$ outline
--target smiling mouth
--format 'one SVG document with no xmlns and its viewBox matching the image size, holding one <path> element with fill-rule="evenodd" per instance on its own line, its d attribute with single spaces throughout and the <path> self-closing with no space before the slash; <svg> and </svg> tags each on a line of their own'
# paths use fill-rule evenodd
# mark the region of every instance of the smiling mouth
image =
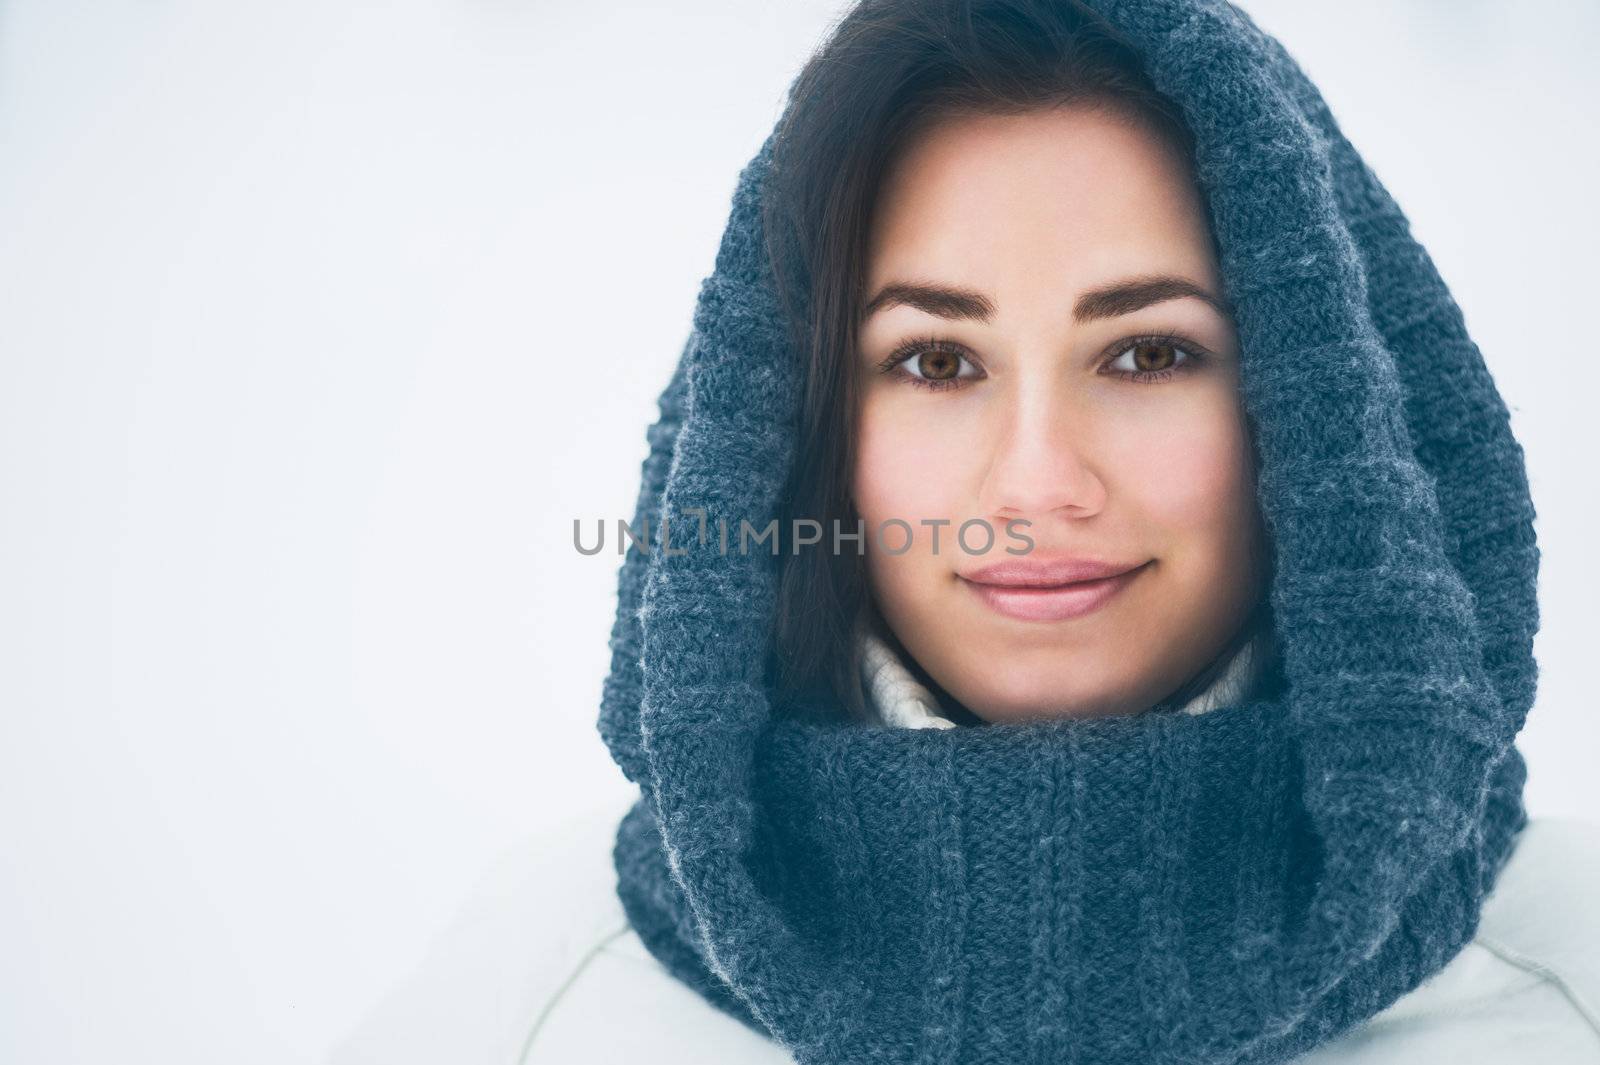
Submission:
<svg viewBox="0 0 1600 1065">
<path fill-rule="evenodd" d="M 1097 579 L 1076 581 L 1052 585 L 983 583 L 962 577 L 960 581 L 988 607 L 1001 615 L 1024 621 L 1053 621 L 1071 619 L 1089 614 L 1107 604 L 1152 563 L 1148 562 L 1122 573 Z"/>
</svg>

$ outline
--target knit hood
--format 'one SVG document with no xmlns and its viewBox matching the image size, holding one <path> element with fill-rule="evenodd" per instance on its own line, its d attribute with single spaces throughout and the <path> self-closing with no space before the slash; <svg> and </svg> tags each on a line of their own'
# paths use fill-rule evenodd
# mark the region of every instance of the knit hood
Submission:
<svg viewBox="0 0 1600 1065">
<path fill-rule="evenodd" d="M 780 559 L 673 532 L 671 551 L 630 549 L 623 563 L 599 731 L 641 797 L 617 828 L 618 895 L 646 947 L 683 983 L 809 1065 L 852 1062 L 987 1063 L 1280 1062 L 1328 1041 L 1412 990 L 1462 949 L 1523 824 L 1524 761 L 1512 743 L 1534 701 L 1537 549 L 1524 462 L 1504 405 L 1456 305 L 1398 207 L 1341 133 L 1317 91 L 1278 43 L 1221 0 L 1090 0 L 1142 56 L 1155 87 L 1178 104 L 1196 137 L 1196 163 L 1240 340 L 1240 388 L 1258 452 L 1257 494 L 1273 552 L 1269 601 L 1280 661 L 1273 684 L 1204 714 L 1150 714 L 963 728 L 909 729 L 781 712 L 769 660 Z M 701 287 L 690 336 L 650 431 L 634 525 L 695 527 L 695 511 L 760 527 L 778 516 L 795 453 L 802 368 L 775 296 L 760 215 L 771 138 L 741 172 L 713 271 Z"/>
</svg>

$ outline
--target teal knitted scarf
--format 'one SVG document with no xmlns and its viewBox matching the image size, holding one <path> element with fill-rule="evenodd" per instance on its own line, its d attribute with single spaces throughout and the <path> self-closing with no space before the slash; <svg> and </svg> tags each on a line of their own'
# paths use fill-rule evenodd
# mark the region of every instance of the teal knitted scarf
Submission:
<svg viewBox="0 0 1600 1065">
<path fill-rule="evenodd" d="M 1270 606 L 1281 659 L 1271 684 L 1214 711 L 921 731 L 783 711 L 768 670 L 778 559 L 686 539 L 671 552 L 631 549 L 624 560 L 599 728 L 615 759 L 641 792 L 614 841 L 619 893 L 632 926 L 667 969 L 715 1006 L 782 1044 L 802 1063 L 1279 1063 L 1336 1037 L 1417 986 L 1459 953 L 1524 823 L 1524 763 L 1513 742 L 1534 699 L 1537 553 L 1524 461 L 1503 403 L 1455 303 L 1396 205 L 1340 132 L 1318 92 L 1278 43 L 1221 0 L 1091 2 L 1139 50 L 1158 89 L 1180 105 L 1191 129 L 1241 343 L 1241 394 L 1258 446 L 1258 496 L 1274 551 Z M 761 527 L 777 516 L 795 442 L 801 368 L 779 313 L 760 225 L 771 139 L 741 173 L 713 272 L 701 289 L 689 341 L 649 431 L 635 526 L 704 511 Z"/>
</svg>

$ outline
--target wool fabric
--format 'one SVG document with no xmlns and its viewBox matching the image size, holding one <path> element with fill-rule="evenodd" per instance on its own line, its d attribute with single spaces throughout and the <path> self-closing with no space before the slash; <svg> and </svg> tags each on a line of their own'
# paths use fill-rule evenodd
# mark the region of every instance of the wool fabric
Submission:
<svg viewBox="0 0 1600 1065">
<path fill-rule="evenodd" d="M 695 541 L 625 555 L 599 722 L 602 738 L 641 796 L 619 825 L 613 851 L 623 909 L 645 945 L 676 978 L 807 1065 L 850 1063 L 1261 1063 L 1285 1061 L 1338 1036 L 1416 987 L 1460 952 L 1523 825 L 1525 764 L 1513 742 L 1534 700 L 1537 549 L 1524 461 L 1504 404 L 1456 305 L 1398 207 L 1347 141 L 1317 91 L 1279 44 L 1222 0 L 1091 0 L 1143 57 L 1156 88 L 1179 104 L 1196 138 L 1196 163 L 1241 344 L 1240 390 L 1258 454 L 1258 500 L 1271 542 L 1270 602 L 1279 663 L 1252 696 L 1201 714 L 1151 714 L 952 729 L 913 729 L 839 721 L 777 698 L 770 658 L 779 558 Z M 775 296 L 759 213 L 773 142 L 770 137 L 741 173 L 713 270 L 701 286 L 690 335 L 650 430 L 634 522 L 693 527 L 692 510 L 759 528 L 778 514 L 797 435 L 801 366 Z"/>
</svg>

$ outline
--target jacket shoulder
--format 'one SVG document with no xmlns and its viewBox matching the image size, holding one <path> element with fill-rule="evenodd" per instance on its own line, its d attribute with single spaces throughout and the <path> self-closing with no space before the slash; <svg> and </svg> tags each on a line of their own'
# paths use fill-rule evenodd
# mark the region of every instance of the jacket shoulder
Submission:
<svg viewBox="0 0 1600 1065">
<path fill-rule="evenodd" d="M 526 1053 L 516 1065 L 576 1065 L 648 1060 L 656 1065 L 699 1065 L 704 1062 L 738 1062 L 742 1065 L 794 1065 L 794 1058 L 777 1043 L 761 1036 L 715 1008 L 674 977 L 650 953 L 626 922 L 598 940 L 575 969 L 570 980 L 546 1005 L 530 1031 Z"/>
<path fill-rule="evenodd" d="M 647 1060 L 658 1065 L 696 1065 L 708 1061 L 732 1061 L 747 1065 L 793 1065 L 794 1059 L 779 1045 L 714 1007 L 674 976 L 649 951 L 628 922 L 619 898 L 613 870 L 605 878 L 606 888 L 591 901 L 587 940 L 565 953 L 561 977 L 529 1015 L 518 1056 L 508 1059 L 519 1065 L 578 1065 Z M 620 811 L 607 830 L 586 842 L 574 839 L 577 848 L 592 848 L 602 839 L 609 866 L 610 843 Z"/>
<path fill-rule="evenodd" d="M 610 853 L 616 827 L 631 803 L 612 800 L 578 811 L 507 850 L 479 877 L 477 884 L 444 927 L 425 940 L 416 965 L 392 985 L 379 991 L 376 1002 L 337 1042 L 324 1065 L 433 1065 L 444 1060 L 462 1065 L 506 1065 L 520 1060 L 533 1019 L 595 945 L 624 926 Z"/>
<path fill-rule="evenodd" d="M 442 1061 L 504 1065 L 575 1065 L 641 1058 L 664 1064 L 727 1060 L 758 1065 L 793 1065 L 789 1053 L 712 1006 L 666 971 L 628 926 L 617 893 L 610 846 L 627 805 L 591 809 L 505 853 L 414 969 L 336 1047 L 327 1065 L 400 1065 Z M 1375 1065 L 1402 1060 L 1450 1060 L 1458 1065 L 1537 1061 L 1544 1065 L 1600 1065 L 1600 910 L 1589 904 L 1600 892 L 1600 826 L 1572 818 L 1532 818 L 1485 903 L 1476 936 L 1449 965 L 1372 1019 L 1301 1060 L 1314 1065 Z"/>
<path fill-rule="evenodd" d="M 1600 892 L 1600 826 L 1574 819 L 1530 818 L 1484 905 L 1475 936 L 1450 963 L 1406 995 L 1338 1039 L 1299 1059 L 1307 1065 L 1387 1065 L 1399 1061 L 1450 1061 L 1456 1065 L 1497 1065 L 1527 1061 L 1550 1065 L 1600 1065 L 1600 1017 L 1596 978 L 1600 961 L 1600 915 L 1588 902 Z"/>
<path fill-rule="evenodd" d="M 1531 819 L 1485 903 L 1476 936 L 1444 969 L 1362 1025 L 1301 1059 L 1309 1065 L 1388 1065 L 1401 1060 L 1449 1060 L 1460 1065 L 1491 1065 L 1536 1060 L 1543 1065 L 1600 1065 L 1600 984 L 1600 912 L 1588 904 L 1600 891 L 1600 826 L 1573 819 Z M 731 1060 L 761 1065 L 793 1065 L 786 1051 L 711 1007 L 666 971 L 627 925 L 616 902 L 614 927 L 596 940 L 563 991 L 548 1003 L 522 1065 L 648 1058 L 667 1063 Z M 620 1013 L 630 1017 L 626 1026 L 615 1023 Z"/>
<path fill-rule="evenodd" d="M 1520 970 L 1537 975 L 1558 989 L 1593 1029 L 1600 1049 L 1600 910 L 1594 902 L 1600 895 L 1600 823 L 1564 816 L 1531 818 L 1485 905 L 1475 941 Z"/>
</svg>

